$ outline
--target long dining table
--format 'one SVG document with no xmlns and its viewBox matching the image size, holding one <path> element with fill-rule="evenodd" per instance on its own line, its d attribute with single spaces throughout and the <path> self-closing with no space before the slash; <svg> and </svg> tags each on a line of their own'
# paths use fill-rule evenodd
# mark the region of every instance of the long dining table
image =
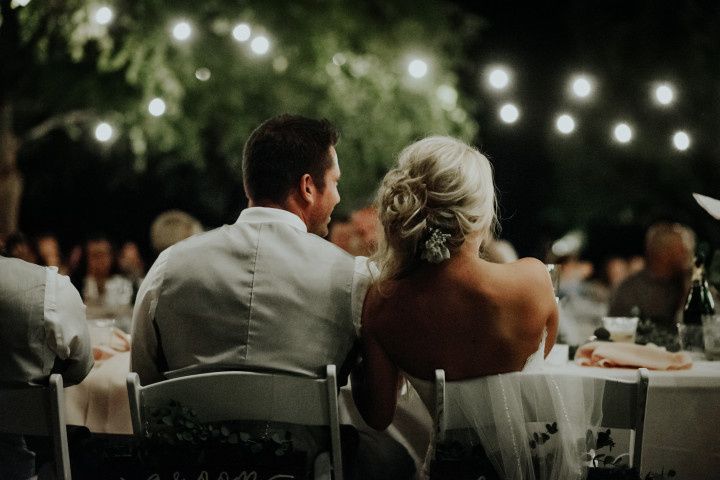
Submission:
<svg viewBox="0 0 720 480">
<path fill-rule="evenodd" d="M 641 471 L 643 479 L 648 473 L 659 474 L 674 470 L 677 479 L 716 478 L 720 471 L 720 361 L 695 360 L 690 370 L 650 371 L 646 409 Z M 129 352 L 119 352 L 109 358 L 98 362 L 83 383 L 65 389 L 67 423 L 71 425 L 84 425 L 93 433 L 132 434 L 129 406 L 125 381 L 129 368 Z M 394 422 L 388 429 L 388 434 L 404 445 L 418 465 L 422 463 L 430 438 L 432 419 L 416 393 L 411 393 L 400 398 Z M 567 361 L 555 361 L 545 365 L 550 371 L 620 379 L 634 380 L 637 374 L 636 369 L 586 367 Z M 368 429 L 355 408 L 349 386 L 341 390 L 339 402 L 341 423 L 354 425 L 359 429 Z"/>
</svg>

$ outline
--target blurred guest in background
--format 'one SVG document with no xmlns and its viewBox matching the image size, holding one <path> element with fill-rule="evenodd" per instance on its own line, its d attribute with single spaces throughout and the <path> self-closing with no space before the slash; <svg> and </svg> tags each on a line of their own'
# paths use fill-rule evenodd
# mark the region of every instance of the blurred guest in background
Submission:
<svg viewBox="0 0 720 480">
<path fill-rule="evenodd" d="M 54 266 L 60 268 L 62 273 L 62 258 L 60 246 L 56 236 L 51 233 L 45 233 L 38 236 L 35 241 L 37 250 L 40 260 L 40 264 L 46 266 Z"/>
<path fill-rule="evenodd" d="M 331 224 L 328 240 L 352 255 L 359 256 L 369 256 L 377 249 L 377 214 L 375 208 L 371 206 L 353 212 L 348 220 L 337 220 Z"/>
<path fill-rule="evenodd" d="M 7 237 L 5 244 L 3 255 L 7 257 L 18 258 L 27 262 L 38 264 L 38 255 L 32 242 L 21 232 L 15 232 Z"/>
<path fill-rule="evenodd" d="M 34 384 L 45 385 L 50 374 L 61 373 L 65 386 L 79 383 L 88 374 L 93 364 L 89 334 L 85 316 L 85 309 L 80 296 L 67 277 L 58 274 L 56 268 L 33 265 L 22 260 L 0 257 L 0 353 L 0 387 Z M 27 449 L 24 438 L 18 435 L 0 434 L 0 478 L 4 480 L 26 479 L 35 474 L 35 454 Z"/>
<path fill-rule="evenodd" d="M 150 236 L 152 245 L 156 255 L 172 245 L 191 236 L 203 232 L 202 224 L 196 219 L 190 215 L 180 210 L 169 210 L 157 216 L 151 226 Z"/>
<path fill-rule="evenodd" d="M 118 268 L 120 272 L 124 277 L 132 282 L 133 286 L 133 301 L 145 274 L 145 265 L 138 246 L 135 242 L 129 241 L 124 243 L 119 252 L 117 260 Z"/>
<path fill-rule="evenodd" d="M 488 261 L 494 263 L 510 263 L 518 260 L 518 255 L 513 245 L 509 241 L 500 239 L 495 239 L 490 241 L 483 251 L 481 256 Z"/>
<path fill-rule="evenodd" d="M 647 231 L 645 245 L 645 267 L 622 282 L 611 297 L 609 303 L 608 316 L 639 316 L 644 319 L 650 319 L 658 326 L 670 330 L 674 329 L 678 316 L 682 309 L 689 287 L 690 276 L 695 248 L 695 235 L 688 227 L 675 223 L 659 223 L 651 226 Z"/>
<path fill-rule="evenodd" d="M 100 235 L 89 238 L 85 244 L 84 269 L 80 267 L 75 279 L 76 285 L 81 292 L 86 305 L 88 318 L 115 318 L 121 328 L 128 329 L 134 300 L 133 295 L 133 287 L 131 281 L 119 274 L 113 246 L 109 239 L 104 236 Z"/>
</svg>

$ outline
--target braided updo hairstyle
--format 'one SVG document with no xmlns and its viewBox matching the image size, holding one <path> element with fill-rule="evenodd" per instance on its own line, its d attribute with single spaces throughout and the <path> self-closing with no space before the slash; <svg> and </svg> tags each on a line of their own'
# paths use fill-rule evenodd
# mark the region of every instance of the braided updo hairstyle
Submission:
<svg viewBox="0 0 720 480">
<path fill-rule="evenodd" d="M 482 245 L 491 239 L 496 227 L 496 202 L 492 168 L 487 158 L 477 150 L 456 139 L 442 136 L 432 136 L 411 144 L 400 153 L 397 166 L 386 174 L 379 189 L 376 204 L 383 232 L 374 258 L 381 270 L 380 281 L 399 279 L 412 270 L 421 260 L 421 248 L 434 229 L 448 235 L 446 244 L 452 254 L 465 240 L 470 233 L 481 232 Z"/>
</svg>

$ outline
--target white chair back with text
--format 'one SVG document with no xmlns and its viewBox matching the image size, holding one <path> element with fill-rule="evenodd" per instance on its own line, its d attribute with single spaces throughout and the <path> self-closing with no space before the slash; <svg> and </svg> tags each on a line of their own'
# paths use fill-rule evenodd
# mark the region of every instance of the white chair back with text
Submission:
<svg viewBox="0 0 720 480">
<path fill-rule="evenodd" d="M 168 380 L 142 387 L 138 375 L 132 372 L 127 376 L 127 382 L 133 428 L 135 435 L 145 435 L 145 411 L 152 406 L 165 404 L 168 400 L 175 400 L 192 409 L 200 421 L 207 422 L 234 420 L 267 421 L 316 426 L 328 426 L 330 430 L 334 479 L 343 480 L 338 409 L 336 367 L 329 364 L 326 368 L 326 378 L 316 379 L 283 374 L 242 371 L 226 371 L 198 374 Z"/>
</svg>

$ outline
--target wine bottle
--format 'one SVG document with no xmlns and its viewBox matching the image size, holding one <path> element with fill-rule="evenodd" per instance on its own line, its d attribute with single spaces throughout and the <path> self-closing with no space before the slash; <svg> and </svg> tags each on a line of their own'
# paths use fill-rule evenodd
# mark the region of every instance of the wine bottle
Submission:
<svg viewBox="0 0 720 480">
<path fill-rule="evenodd" d="M 702 256 L 697 256 L 693 271 L 691 288 L 687 298 L 683 313 L 683 322 L 687 325 L 702 325 L 702 315 L 713 314 L 715 311 L 713 298 L 710 292 L 708 283 L 704 274 L 704 260 Z"/>
</svg>

